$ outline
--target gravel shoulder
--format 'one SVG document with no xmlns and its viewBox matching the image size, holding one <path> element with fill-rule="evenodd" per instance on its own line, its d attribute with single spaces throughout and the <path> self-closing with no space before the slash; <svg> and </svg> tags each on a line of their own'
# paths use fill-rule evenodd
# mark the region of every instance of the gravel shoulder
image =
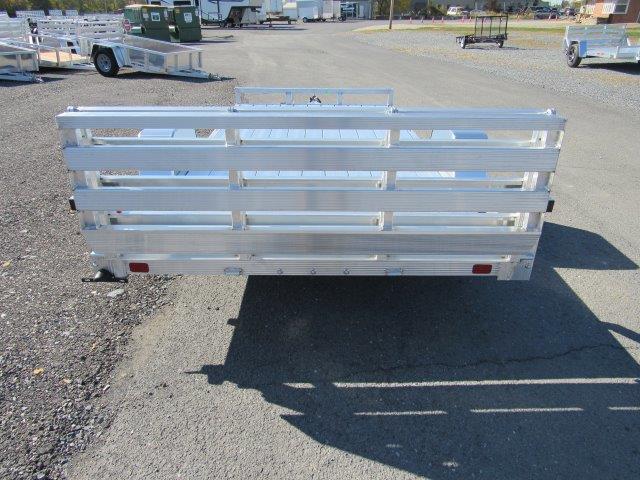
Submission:
<svg viewBox="0 0 640 480">
<path fill-rule="evenodd" d="M 165 278 L 133 278 L 125 289 L 116 284 L 82 284 L 81 277 L 91 275 L 87 248 L 79 232 L 77 217 L 70 213 L 67 200 L 70 194 L 67 171 L 61 156 L 55 116 L 71 105 L 101 105 L 226 104 L 232 100 L 233 82 L 195 82 L 129 73 L 116 79 L 106 79 L 95 73 L 51 71 L 40 72 L 46 81 L 41 84 L 0 83 L 0 141 L 4 148 L 0 152 L 0 204 L 3 214 L 0 221 L 0 479 L 62 478 L 66 460 L 74 453 L 84 450 L 90 439 L 100 435 L 111 422 L 112 413 L 100 398 L 108 391 L 112 368 L 121 356 L 133 326 L 172 300 L 170 280 Z"/>
<path fill-rule="evenodd" d="M 637 114 L 640 110 L 640 66 L 633 63 L 608 63 L 600 59 L 588 59 L 577 69 L 571 69 L 566 65 L 562 45 L 563 35 L 555 32 L 541 32 L 511 31 L 504 47 L 500 49 L 493 45 L 480 45 L 470 46 L 463 50 L 455 43 L 455 37 L 463 32 L 445 32 L 428 29 L 393 31 L 362 31 L 351 33 L 356 40 L 371 45 L 415 56 L 462 65 L 525 84 L 599 102 Z M 474 85 L 469 83 L 468 96 L 474 96 Z"/>
</svg>

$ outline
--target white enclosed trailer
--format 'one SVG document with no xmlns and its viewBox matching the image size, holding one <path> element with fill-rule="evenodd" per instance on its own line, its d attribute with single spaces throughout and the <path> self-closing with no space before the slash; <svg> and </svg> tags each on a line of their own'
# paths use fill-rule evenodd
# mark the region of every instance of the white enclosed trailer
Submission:
<svg viewBox="0 0 640 480">
<path fill-rule="evenodd" d="M 323 0 L 298 0 L 297 2 L 298 18 L 302 19 L 303 22 L 311 22 L 322 21 L 323 7 Z"/>
<path fill-rule="evenodd" d="M 342 18 L 341 13 L 341 7 L 340 0 L 323 0 L 322 15 L 323 20 L 336 20 Z"/>
<path fill-rule="evenodd" d="M 240 8 L 244 10 L 254 11 L 255 17 L 252 23 L 257 23 L 258 20 L 257 15 L 258 10 L 261 8 L 263 0 L 201 0 L 199 5 L 202 23 L 216 24 L 223 25 L 224 21 L 229 18 L 232 8 Z"/>
<path fill-rule="evenodd" d="M 545 213 L 550 210 L 550 183 L 557 164 L 565 121 L 552 110 L 406 108 L 393 106 L 391 89 L 321 89 L 239 88 L 234 107 L 72 107 L 57 117 L 65 160 L 73 181 L 72 209 L 78 212 L 81 230 L 90 247 L 97 280 L 124 280 L 131 273 L 245 275 L 462 275 L 493 276 L 503 280 L 525 280 L 530 276 Z M 246 101 L 256 95 L 268 95 L 274 103 Z M 129 137 L 110 129 L 132 129 L 138 133 Z M 314 103 L 295 103 L 302 94 Z M 375 96 L 385 101 L 367 102 Z"/>
<path fill-rule="evenodd" d="M 598 58 L 640 62 L 640 44 L 633 45 L 630 40 L 625 25 L 595 25 L 583 26 L 573 25 L 566 28 L 564 40 L 564 45 L 567 63 L 571 67 L 577 67 L 584 58 Z"/>
</svg>

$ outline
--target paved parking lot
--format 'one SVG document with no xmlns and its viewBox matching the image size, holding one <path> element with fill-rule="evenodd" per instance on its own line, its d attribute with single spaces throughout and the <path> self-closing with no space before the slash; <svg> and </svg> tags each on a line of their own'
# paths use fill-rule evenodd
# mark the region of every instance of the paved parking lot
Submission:
<svg viewBox="0 0 640 480">
<path fill-rule="evenodd" d="M 640 277 L 640 228 L 637 149 L 640 115 L 631 109 L 620 109 L 587 95 L 569 95 L 455 63 L 380 47 L 356 39 L 351 24 L 311 24 L 289 28 L 236 30 L 224 43 L 214 42 L 221 31 L 207 29 L 206 68 L 229 78 L 217 83 L 187 82 L 138 76 L 108 80 L 86 74 L 43 84 L 48 93 L 39 98 L 47 113 L 29 121 L 50 122 L 39 137 L 46 154 L 27 141 L 17 154 L 22 163 L 36 157 L 39 175 L 54 167 L 58 200 L 66 195 L 52 116 L 65 103 L 172 104 L 228 102 L 233 84 L 272 86 L 388 86 L 396 88 L 396 102 L 403 105 L 555 107 L 569 121 L 554 187 L 556 206 L 545 227 L 531 282 L 507 283 L 474 279 L 420 278 L 179 278 L 163 283 L 165 303 L 133 329 L 122 327 L 123 344 L 110 359 L 124 358 L 103 381 L 111 386 L 88 403 L 107 419 L 108 428 L 96 426 L 86 452 L 74 455 L 69 465 L 61 467 L 70 478 L 488 478 L 636 478 L 640 473 Z M 88 300 L 94 288 L 73 283 L 73 277 L 85 268 L 81 241 L 72 240 L 74 269 L 67 271 L 65 298 L 73 297 L 72 284 Z M 135 281 L 125 293 L 108 300 L 116 312 L 129 309 L 149 285 Z M 37 269 L 36 260 L 11 278 L 22 289 Z M 26 99 L 35 85 L 1 90 L 3 105 L 9 105 L 12 91 Z M 26 168 L 19 171 L 35 186 L 38 178 Z M 24 120 L 13 119 L 14 133 L 29 126 Z M 13 156 L 4 155 L 3 174 L 11 170 Z M 63 221 L 72 236 L 77 229 L 74 218 Z M 94 325 L 92 332 L 98 341 L 105 332 Z M 16 198 L 28 198 L 15 182 Z M 103 298 L 109 287 L 92 296 Z M 105 360 L 105 373 L 114 365 Z"/>
</svg>

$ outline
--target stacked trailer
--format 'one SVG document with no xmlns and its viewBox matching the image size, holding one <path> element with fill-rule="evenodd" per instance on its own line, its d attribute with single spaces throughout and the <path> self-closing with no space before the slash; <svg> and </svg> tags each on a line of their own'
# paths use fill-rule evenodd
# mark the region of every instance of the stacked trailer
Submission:
<svg viewBox="0 0 640 480">
<path fill-rule="evenodd" d="M 593 25 L 589 26 L 568 26 L 565 31 L 564 44 L 566 59 L 568 66 L 573 68 L 578 67 L 584 58 L 601 58 L 614 60 L 633 61 L 640 63 L 640 44 L 633 45 L 630 40 L 625 25 Z"/>
<path fill-rule="evenodd" d="M 84 38 L 98 39 L 103 38 L 112 38 L 120 36 L 124 33 L 122 19 L 115 18 L 105 19 L 61 18 L 59 19 L 39 19 L 37 22 L 37 30 L 38 34 L 59 37 L 63 37 L 71 39 Z"/>
</svg>

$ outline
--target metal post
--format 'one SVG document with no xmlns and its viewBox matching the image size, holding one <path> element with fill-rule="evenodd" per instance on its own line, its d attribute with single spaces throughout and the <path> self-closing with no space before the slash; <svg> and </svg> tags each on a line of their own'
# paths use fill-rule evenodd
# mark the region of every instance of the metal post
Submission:
<svg viewBox="0 0 640 480">
<path fill-rule="evenodd" d="M 394 5 L 394 0 L 390 0 L 390 4 L 389 23 L 389 30 L 393 29 L 392 28 L 393 17 Z"/>
</svg>

